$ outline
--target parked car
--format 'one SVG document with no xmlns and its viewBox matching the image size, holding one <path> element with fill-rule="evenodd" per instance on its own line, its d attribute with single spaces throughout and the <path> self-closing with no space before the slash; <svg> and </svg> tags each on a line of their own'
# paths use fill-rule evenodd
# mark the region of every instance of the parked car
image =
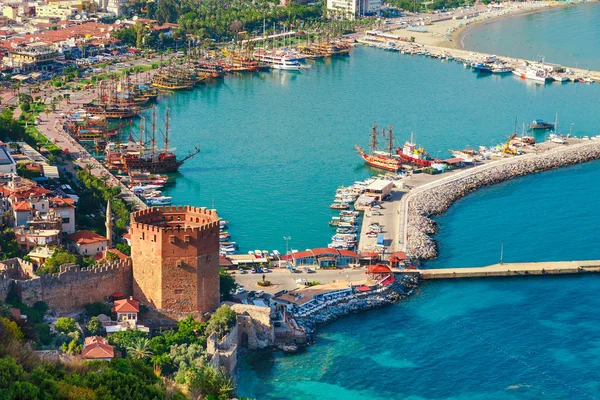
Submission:
<svg viewBox="0 0 600 400">
<path fill-rule="evenodd" d="M 310 273 L 315 273 L 317 272 L 313 269 L 306 267 L 304 269 L 305 272 Z"/>
<path fill-rule="evenodd" d="M 244 269 L 240 268 L 239 271 L 240 274 L 247 274 L 248 272 Z"/>
</svg>

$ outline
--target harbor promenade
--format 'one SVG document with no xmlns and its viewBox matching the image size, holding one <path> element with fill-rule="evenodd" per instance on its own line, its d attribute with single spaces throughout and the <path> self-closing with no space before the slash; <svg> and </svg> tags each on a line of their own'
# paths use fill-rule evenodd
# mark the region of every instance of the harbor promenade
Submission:
<svg viewBox="0 0 600 400">
<path fill-rule="evenodd" d="M 73 92 L 71 95 L 71 101 L 67 104 L 66 100 L 62 100 L 59 104 L 56 112 L 49 113 L 46 119 L 41 119 L 37 127 L 42 134 L 64 151 L 65 150 L 74 158 L 73 160 L 65 159 L 65 165 L 60 169 L 65 169 L 74 174 L 76 165 L 82 169 L 89 169 L 90 173 L 98 178 L 107 177 L 106 184 L 110 186 L 118 185 L 121 190 L 120 196 L 125 202 L 134 204 L 136 210 L 146 209 L 147 205 L 126 186 L 117 179 L 97 160 L 91 156 L 85 148 L 67 133 L 62 130 L 61 114 L 65 114 L 74 110 L 89 102 L 93 98 L 93 94 L 82 92 Z"/>
<path fill-rule="evenodd" d="M 406 270 L 395 270 L 394 272 L 410 275 L 418 275 L 423 279 L 427 280 L 440 279 L 449 279 L 472 278 L 495 277 L 529 276 L 534 275 L 559 275 L 589 273 L 600 273 L 600 260 L 584 260 L 582 261 L 535 262 L 496 264 L 484 267 L 462 268 Z"/>
</svg>

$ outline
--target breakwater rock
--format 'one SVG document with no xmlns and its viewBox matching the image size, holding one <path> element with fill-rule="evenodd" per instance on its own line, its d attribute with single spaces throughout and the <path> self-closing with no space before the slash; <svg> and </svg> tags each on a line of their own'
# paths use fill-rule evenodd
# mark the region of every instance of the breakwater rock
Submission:
<svg viewBox="0 0 600 400">
<path fill-rule="evenodd" d="M 346 299 L 342 300 L 335 304 L 322 309 L 310 316 L 300 318 L 296 318 L 298 325 L 304 329 L 307 334 L 308 341 L 311 341 L 317 325 L 328 323 L 338 319 L 341 317 L 349 314 L 376 308 L 395 303 L 411 295 L 413 291 L 418 285 L 419 279 L 413 276 L 407 276 L 396 282 L 384 292 Z"/>
<path fill-rule="evenodd" d="M 431 236 L 437 233 L 436 222 L 430 218 L 441 214 L 447 210 L 453 202 L 479 188 L 499 183 L 517 177 L 544 171 L 564 166 L 600 159 L 600 143 L 590 142 L 547 151 L 543 153 L 530 156 L 517 156 L 506 162 L 502 162 L 497 165 L 488 167 L 448 182 L 414 194 L 409 200 L 408 207 L 407 246 L 406 251 L 414 260 L 428 260 L 436 258 L 438 254 L 437 242 Z"/>
</svg>

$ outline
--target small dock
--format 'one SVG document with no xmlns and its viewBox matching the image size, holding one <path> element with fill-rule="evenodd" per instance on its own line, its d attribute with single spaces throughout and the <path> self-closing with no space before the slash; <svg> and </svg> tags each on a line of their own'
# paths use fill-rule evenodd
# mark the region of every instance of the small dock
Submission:
<svg viewBox="0 0 600 400">
<path fill-rule="evenodd" d="M 501 277 L 528 276 L 537 275 L 560 275 L 590 273 L 600 273 L 600 260 L 583 260 L 581 261 L 534 262 L 520 263 L 510 263 L 496 264 L 484 267 L 462 268 L 456 268 L 404 270 L 394 270 L 394 272 L 401 273 L 407 275 L 418 275 L 423 279 L 427 280 L 440 279 L 459 279 L 468 278 Z"/>
</svg>

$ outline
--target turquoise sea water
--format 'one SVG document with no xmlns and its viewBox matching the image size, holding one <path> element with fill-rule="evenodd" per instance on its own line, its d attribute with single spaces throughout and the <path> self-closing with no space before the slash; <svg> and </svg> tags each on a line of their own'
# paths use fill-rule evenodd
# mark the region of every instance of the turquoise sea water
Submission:
<svg viewBox="0 0 600 400">
<path fill-rule="evenodd" d="M 532 60 L 539 60 L 542 56 L 549 62 L 585 69 L 600 70 L 600 23 L 600 3 L 594 2 L 521 15 L 505 19 L 496 20 L 474 26 L 467 33 L 463 40 L 464 48 L 495 54 L 511 56 Z"/>
<path fill-rule="evenodd" d="M 597 372 L 600 362 L 600 298 L 596 295 L 600 284 L 599 275 L 576 276 L 485 279 L 427 282 L 407 301 L 382 309 L 349 316 L 319 329 L 316 344 L 298 355 L 268 354 L 249 354 L 243 360 L 239 375 L 239 393 L 260 399 L 523 399 L 584 399 L 600 397 L 600 383 Z M 440 226 L 441 257 L 426 266 L 436 268 L 485 265 L 498 262 L 500 240 L 505 240 L 505 261 L 598 259 L 600 240 L 596 227 L 600 214 L 600 161 L 517 179 L 476 192 L 459 201 L 438 219 Z"/>
<path fill-rule="evenodd" d="M 290 247 L 300 250 L 327 245 L 332 233 L 327 224 L 332 214 L 328 207 L 338 186 L 350 184 L 371 174 L 354 151 L 355 143 L 366 147 L 371 124 L 375 119 L 381 127 L 393 123 L 398 143 L 403 143 L 414 131 L 416 140 L 433 155 L 446 155 L 449 148 L 475 147 L 504 141 L 513 128 L 515 117 L 526 124 L 535 118 L 553 120 L 557 111 L 567 132 L 573 124 L 573 133 L 593 135 L 600 133 L 595 117 L 596 111 L 588 105 L 600 97 L 600 85 L 529 85 L 511 76 L 479 78 L 460 64 L 359 47 L 348 57 L 316 63 L 310 70 L 300 73 L 278 72 L 243 75 L 164 98 L 159 101 L 158 115 L 163 115 L 167 105 L 171 108 L 172 144 L 182 157 L 198 141 L 203 152 L 184 164 L 174 179 L 177 183 L 166 191 L 177 203 L 211 207 L 213 201 L 221 216 L 231 222 L 229 231 L 242 250 L 285 250 L 284 236 L 292 236 Z"/>
</svg>

